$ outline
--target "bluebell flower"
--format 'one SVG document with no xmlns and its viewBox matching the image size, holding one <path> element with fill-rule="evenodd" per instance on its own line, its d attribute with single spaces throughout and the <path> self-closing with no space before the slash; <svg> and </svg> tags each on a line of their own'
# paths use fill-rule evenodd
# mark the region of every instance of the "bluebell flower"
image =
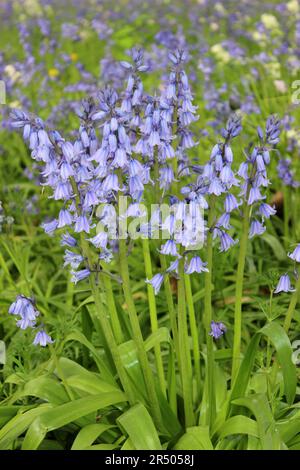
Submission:
<svg viewBox="0 0 300 470">
<path fill-rule="evenodd" d="M 109 173 L 105 179 L 104 179 L 102 188 L 105 193 L 112 191 L 118 191 L 120 190 L 118 180 L 118 176 L 114 173 Z"/>
<path fill-rule="evenodd" d="M 170 264 L 166 271 L 168 273 L 174 272 L 178 273 L 178 268 L 179 258 L 176 259 L 170 263 Z"/>
<path fill-rule="evenodd" d="M 97 235 L 89 239 L 89 240 L 96 248 L 100 248 L 105 249 L 107 245 L 108 241 L 108 233 L 106 232 L 99 232 Z"/>
<path fill-rule="evenodd" d="M 63 180 L 67 180 L 69 177 L 74 176 L 74 171 L 72 166 L 66 161 L 62 163 L 60 169 L 60 175 L 62 179 Z"/>
<path fill-rule="evenodd" d="M 75 284 L 76 284 L 80 281 L 89 277 L 91 273 L 89 269 L 87 268 L 77 271 L 71 271 L 71 276 L 72 274 L 71 281 Z"/>
<path fill-rule="evenodd" d="M 269 217 L 276 214 L 276 209 L 275 209 L 268 204 L 264 203 L 262 203 L 261 205 L 260 203 L 259 210 L 258 208 L 260 214 L 264 217 L 267 218 L 271 218 Z"/>
<path fill-rule="evenodd" d="M 33 344 L 35 345 L 39 345 L 43 347 L 44 347 L 48 344 L 50 344 L 54 343 L 54 342 L 50 336 L 42 329 L 39 331 L 38 331 L 34 339 Z"/>
<path fill-rule="evenodd" d="M 258 201 L 265 199 L 265 196 L 262 195 L 258 187 L 252 186 L 249 192 L 248 205 L 251 205 Z"/>
<path fill-rule="evenodd" d="M 67 232 L 62 235 L 61 244 L 63 246 L 73 247 L 77 246 L 77 240 L 73 237 Z"/>
<path fill-rule="evenodd" d="M 215 339 L 219 339 L 226 331 L 227 330 L 226 326 L 221 322 L 217 322 L 213 321 L 211 323 L 211 330 L 209 334 L 211 336 Z"/>
<path fill-rule="evenodd" d="M 54 232 L 58 227 L 58 223 L 57 219 L 55 219 L 49 222 L 45 222 L 41 224 L 41 226 L 48 235 L 52 235 Z"/>
<path fill-rule="evenodd" d="M 175 256 L 179 256 L 178 255 L 177 249 L 175 241 L 170 239 L 171 240 L 167 240 L 165 244 L 161 246 L 160 253 L 167 255 Z"/>
<path fill-rule="evenodd" d="M 263 234 L 266 230 L 266 227 L 256 219 L 254 219 L 251 223 L 249 231 L 249 238 L 253 238 L 255 235 L 259 235 Z"/>
<path fill-rule="evenodd" d="M 276 288 L 274 291 L 274 293 L 287 292 L 292 292 L 296 290 L 293 288 L 292 288 L 290 279 L 288 274 L 287 273 L 283 275 L 280 278 Z"/>
<path fill-rule="evenodd" d="M 278 175 L 281 180 L 283 181 L 284 185 L 295 188 L 300 186 L 300 182 L 296 181 L 294 177 L 294 173 L 295 173 L 291 168 L 291 159 L 287 158 L 281 158 L 278 163 L 277 168 Z"/>
<path fill-rule="evenodd" d="M 293 252 L 288 254 L 289 257 L 293 260 L 299 263 L 300 263 L 300 245 L 299 243 Z"/>
<path fill-rule="evenodd" d="M 271 145 L 274 145 L 278 143 L 280 139 L 279 140 L 281 122 L 280 121 L 274 114 L 267 119 L 266 128 L 266 142 Z"/>
<path fill-rule="evenodd" d="M 224 204 L 225 211 L 228 213 L 233 211 L 233 210 L 237 209 L 239 205 L 234 195 L 230 193 L 229 192 L 226 196 Z"/>
<path fill-rule="evenodd" d="M 188 266 L 185 267 L 185 273 L 187 274 L 191 274 L 195 272 L 199 273 L 204 272 L 208 272 L 207 265 L 207 263 L 202 261 L 200 257 L 198 256 L 194 256 L 196 257 L 192 257 L 188 265 Z"/>
<path fill-rule="evenodd" d="M 171 185 L 174 180 L 174 173 L 172 168 L 168 166 L 160 169 L 159 174 L 160 172 L 159 180 L 161 189 L 168 189 Z"/>
<path fill-rule="evenodd" d="M 230 224 L 230 213 L 224 212 L 219 218 L 216 223 L 216 227 L 221 228 L 223 228 L 227 230 L 231 229 L 232 227 Z"/>
<path fill-rule="evenodd" d="M 17 320 L 16 324 L 20 329 L 24 330 L 28 328 L 34 328 L 36 324 L 36 322 L 35 320 L 31 320 L 27 317 L 22 317 L 21 319 Z"/>
<path fill-rule="evenodd" d="M 71 225 L 73 221 L 73 217 L 70 212 L 66 209 L 61 209 L 59 213 L 58 223 L 57 228 L 61 228 L 67 225 Z"/>
<path fill-rule="evenodd" d="M 75 222 L 74 231 L 78 233 L 80 232 L 84 232 L 89 233 L 90 231 L 90 224 L 88 219 L 85 214 L 82 214 L 75 218 Z"/>
<path fill-rule="evenodd" d="M 152 279 L 148 280 L 147 278 L 146 283 L 147 283 L 151 284 L 154 290 L 156 296 L 160 290 L 162 283 L 164 279 L 164 278 L 163 274 L 159 273 L 155 275 L 154 275 Z"/>
<path fill-rule="evenodd" d="M 59 181 L 56 186 L 54 193 L 54 199 L 56 200 L 60 200 L 60 199 L 64 200 L 68 200 L 73 196 L 71 184 L 67 181 Z"/>
<path fill-rule="evenodd" d="M 15 315 L 19 315 L 19 316 L 28 318 L 30 320 L 35 320 L 36 316 L 39 314 L 32 302 L 32 299 L 26 297 L 22 295 L 18 295 L 15 301 L 11 305 L 9 309 L 9 313 Z"/>
<path fill-rule="evenodd" d="M 64 266 L 70 265 L 73 269 L 77 269 L 84 259 L 82 255 L 75 253 L 69 250 L 67 250 L 65 251 L 64 260 Z"/>
<path fill-rule="evenodd" d="M 221 252 L 225 252 L 229 250 L 231 247 L 232 246 L 237 243 L 237 239 L 236 241 L 228 234 L 225 231 L 218 228 L 217 227 L 214 231 L 214 239 L 217 235 L 219 237 L 221 245 L 220 250 Z"/>
</svg>

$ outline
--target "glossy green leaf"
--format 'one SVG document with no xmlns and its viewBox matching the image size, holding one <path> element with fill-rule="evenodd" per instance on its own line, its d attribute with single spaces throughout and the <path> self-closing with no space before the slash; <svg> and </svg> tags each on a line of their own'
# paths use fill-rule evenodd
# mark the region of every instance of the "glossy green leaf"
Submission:
<svg viewBox="0 0 300 470">
<path fill-rule="evenodd" d="M 194 426 L 196 427 L 191 427 L 187 429 L 186 433 L 179 439 L 174 447 L 174 450 L 213 450 L 213 446 L 209 436 L 209 428 L 205 426 Z"/>
<path fill-rule="evenodd" d="M 131 408 L 118 418 L 117 420 L 120 425 L 128 435 L 132 443 L 136 450 L 161 450 L 162 448 L 157 432 L 150 415 L 144 405 L 138 404 Z"/>
<path fill-rule="evenodd" d="M 100 424 L 91 424 L 84 427 L 80 430 L 75 439 L 71 448 L 71 450 L 81 450 L 85 449 L 89 446 L 91 446 L 96 439 L 104 432 L 114 427 L 113 425 L 98 423 Z"/>
<path fill-rule="evenodd" d="M 85 416 L 98 410 L 101 410 L 109 406 L 125 401 L 125 394 L 119 391 L 113 392 L 103 393 L 99 395 L 95 395 L 89 396 L 58 406 L 47 412 L 33 422 L 27 432 L 21 449 L 28 450 L 33 450 L 37 449 L 49 431 L 60 428 Z"/>
</svg>

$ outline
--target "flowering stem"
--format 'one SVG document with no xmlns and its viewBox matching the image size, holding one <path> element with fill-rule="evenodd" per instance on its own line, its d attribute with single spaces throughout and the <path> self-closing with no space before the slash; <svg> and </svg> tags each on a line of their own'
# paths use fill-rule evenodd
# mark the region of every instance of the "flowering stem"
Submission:
<svg viewBox="0 0 300 470">
<path fill-rule="evenodd" d="M 232 360 L 232 369 L 231 384 L 233 385 L 236 376 L 239 368 L 240 362 L 241 337 L 242 315 L 242 298 L 243 290 L 244 272 L 248 238 L 249 227 L 250 211 L 250 207 L 246 202 L 244 205 L 244 211 L 243 220 L 242 233 L 239 246 L 239 255 L 237 273 L 236 279 L 235 302 L 234 325 L 233 355 Z"/>
<path fill-rule="evenodd" d="M 109 276 L 104 274 L 102 277 L 105 289 L 107 305 L 111 320 L 112 327 L 117 343 L 117 344 L 121 344 L 124 340 L 124 338 L 122 330 L 117 311 L 114 299 L 114 295 L 112 287 L 111 280 Z"/>
<path fill-rule="evenodd" d="M 192 380 L 192 376 L 191 357 L 190 353 L 189 342 L 185 296 L 184 273 L 184 259 L 183 257 L 179 260 L 178 267 L 178 272 L 179 276 L 178 283 L 178 326 L 179 340 L 180 362 L 180 369 L 184 404 L 185 420 L 186 427 L 192 426 L 194 424 L 193 403 Z"/>
<path fill-rule="evenodd" d="M 89 277 L 91 290 L 93 294 L 96 310 L 97 320 L 99 320 L 105 339 L 110 348 L 110 350 L 120 380 L 130 404 L 134 404 L 136 401 L 130 385 L 129 378 L 123 364 L 116 340 L 101 299 L 100 293 L 96 282 L 95 273 L 91 273 Z M 80 237 L 81 247 L 83 256 L 87 259 L 89 267 L 93 266 L 93 256 L 91 252 L 89 244 L 85 238 L 85 237 L 82 231 Z M 71 183 L 76 199 L 76 205 L 78 210 L 80 210 L 80 200 L 77 185 L 74 179 L 70 178 Z M 98 327 L 97 322 L 95 326 L 96 330 Z"/>
<path fill-rule="evenodd" d="M 158 424 L 161 423 L 161 415 L 153 377 L 148 360 L 146 351 L 144 346 L 144 342 L 136 310 L 131 291 L 129 273 L 127 259 L 127 253 L 126 240 L 120 237 L 119 242 L 119 255 L 120 271 L 124 295 L 128 310 L 133 336 L 134 340 L 136 344 L 139 358 L 150 400 L 150 407 L 152 411 L 154 419 Z"/>
<path fill-rule="evenodd" d="M 148 297 L 150 318 L 152 333 L 156 332 L 158 328 L 158 324 L 156 304 L 155 294 L 152 285 L 148 282 L 147 287 Z M 154 348 L 155 357 L 158 376 L 162 392 L 166 395 L 166 387 L 164 373 L 162 358 L 161 354 L 160 345 L 156 344 Z M 149 243 L 148 239 L 143 238 L 142 241 L 144 261 L 145 267 L 145 271 L 147 279 L 151 279 L 153 277 L 151 260 Z"/>
<path fill-rule="evenodd" d="M 212 227 L 215 215 L 215 196 L 211 196 L 209 203 L 208 224 L 209 232 L 208 230 L 206 251 L 207 255 L 207 266 L 208 272 L 205 272 L 205 283 L 204 314 L 204 321 L 206 333 L 207 356 L 206 369 L 207 373 L 206 378 L 208 403 L 207 424 L 211 426 L 214 423 L 216 406 L 215 401 L 215 393 L 213 379 L 214 381 L 214 362 L 213 339 L 210 332 L 212 317 L 212 260 L 213 250 Z"/>
<path fill-rule="evenodd" d="M 189 275 L 185 274 L 184 276 L 185 280 L 185 284 L 187 304 L 188 308 L 190 325 L 192 339 L 193 345 L 193 354 L 195 375 L 197 387 L 197 395 L 199 395 L 201 386 L 200 358 L 199 341 L 198 331 L 197 326 L 194 305 L 192 293 L 191 283 Z"/>
<path fill-rule="evenodd" d="M 96 274 L 92 273 L 89 278 L 90 282 L 91 290 L 93 294 L 96 310 L 97 318 L 99 319 L 101 327 L 107 343 L 109 345 L 110 351 L 116 367 L 116 369 L 123 387 L 126 394 L 130 403 L 130 404 L 134 404 L 136 401 L 132 392 L 131 386 L 119 352 L 117 343 L 110 323 L 108 319 L 106 310 L 102 302 L 100 294 L 99 289 L 96 283 L 95 275 Z M 90 249 L 86 240 L 81 236 L 81 241 L 82 249 L 84 254 L 88 259 L 90 266 L 92 263 L 92 257 L 90 253 Z"/>
<path fill-rule="evenodd" d="M 177 319 L 176 310 L 174 305 L 171 286 L 170 282 L 169 275 L 166 274 L 164 278 L 164 286 L 169 315 L 171 328 L 174 344 L 174 346 L 178 363 L 178 367 L 180 368 L 180 358 L 179 341 L 178 334 Z M 166 273 L 167 268 L 167 264 L 165 255 L 160 254 L 160 261 L 162 270 Z"/>
<path fill-rule="evenodd" d="M 288 309 L 285 319 L 284 324 L 284 328 L 287 333 L 288 333 L 291 323 L 294 312 L 299 298 L 300 288 L 300 275 L 297 280 L 294 293 L 292 295 Z"/>
</svg>

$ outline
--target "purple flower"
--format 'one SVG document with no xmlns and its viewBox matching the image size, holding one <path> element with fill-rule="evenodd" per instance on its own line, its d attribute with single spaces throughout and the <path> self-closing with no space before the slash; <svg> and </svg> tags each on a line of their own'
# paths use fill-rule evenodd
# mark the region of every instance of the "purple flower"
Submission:
<svg viewBox="0 0 300 470">
<path fill-rule="evenodd" d="M 176 259 L 170 263 L 170 264 L 166 271 L 167 273 L 174 272 L 178 272 L 178 266 L 179 260 L 178 258 Z"/>
<path fill-rule="evenodd" d="M 161 247 L 160 253 L 162 254 L 174 256 L 178 256 L 178 254 L 176 244 L 174 240 L 167 240 L 167 242 L 163 245 Z"/>
<path fill-rule="evenodd" d="M 83 214 L 82 214 L 75 219 L 75 224 L 74 231 L 77 232 L 83 232 L 89 233 L 90 229 L 89 221 L 88 221 L 87 217 Z"/>
<path fill-rule="evenodd" d="M 34 328 L 36 324 L 36 321 L 34 320 L 30 320 L 29 318 L 25 317 L 20 319 L 16 322 L 16 324 L 20 329 L 24 330 L 28 328 Z"/>
<path fill-rule="evenodd" d="M 156 295 L 157 295 L 161 287 L 162 283 L 164 279 L 164 278 L 163 274 L 159 273 L 155 275 L 154 275 L 152 279 L 150 280 L 147 279 L 146 282 L 147 283 L 151 284 L 154 290 L 155 294 Z"/>
<path fill-rule="evenodd" d="M 9 313 L 15 315 L 19 316 L 20 318 L 16 323 L 18 327 L 22 329 L 30 328 L 35 327 L 36 319 L 39 315 L 39 311 L 35 307 L 33 303 L 32 299 L 26 297 L 22 295 L 18 295 L 15 301 L 11 305 L 9 309 Z"/>
<path fill-rule="evenodd" d="M 269 217 L 275 214 L 276 214 L 276 210 L 272 207 L 266 203 L 262 203 L 259 207 L 259 211 L 262 216 L 266 218 L 271 218 Z"/>
<path fill-rule="evenodd" d="M 206 262 L 203 262 L 199 256 L 194 256 L 196 257 L 191 258 L 189 265 L 185 268 L 185 272 L 186 274 L 190 274 L 195 272 L 199 273 L 204 272 L 208 272 L 208 269 L 206 268 L 207 264 Z"/>
<path fill-rule="evenodd" d="M 59 213 L 58 223 L 57 228 L 61 228 L 67 225 L 71 225 L 73 221 L 73 218 L 69 211 L 66 209 L 61 209 Z"/>
<path fill-rule="evenodd" d="M 295 261 L 299 263 L 300 263 L 300 245 L 299 243 L 293 252 L 288 254 L 289 257 Z"/>
<path fill-rule="evenodd" d="M 45 222 L 41 224 L 41 226 L 48 235 L 52 235 L 58 226 L 58 221 L 55 219 L 49 222 Z"/>
<path fill-rule="evenodd" d="M 29 320 L 34 321 L 39 314 L 39 313 L 34 306 L 31 299 L 26 297 L 22 295 L 18 295 L 15 301 L 11 305 L 9 309 L 9 313 L 14 315 L 18 315 Z"/>
<path fill-rule="evenodd" d="M 274 293 L 285 292 L 292 292 L 296 290 L 291 287 L 291 282 L 288 274 L 285 274 L 280 277 L 280 278 Z"/>
<path fill-rule="evenodd" d="M 264 233 L 266 229 L 266 227 L 261 223 L 257 220 L 256 219 L 252 221 L 249 232 L 249 237 L 250 239 L 254 237 L 256 235 L 260 235 Z"/>
<path fill-rule="evenodd" d="M 77 269 L 84 259 L 82 255 L 75 253 L 69 250 L 67 250 L 65 251 L 64 260 L 64 266 L 70 265 L 73 269 Z"/>
<path fill-rule="evenodd" d="M 33 344 L 35 345 L 39 345 L 43 347 L 44 347 L 48 344 L 50 344 L 54 343 L 54 342 L 50 336 L 49 336 L 43 329 L 38 332 L 37 333 L 34 339 Z"/>
<path fill-rule="evenodd" d="M 211 330 L 209 334 L 211 336 L 215 339 L 219 339 L 226 331 L 227 330 L 226 326 L 221 322 L 217 322 L 213 321 L 211 323 Z"/>
<path fill-rule="evenodd" d="M 258 187 L 252 186 L 249 193 L 248 204 L 248 205 L 252 205 L 254 203 L 263 199 L 265 199 L 265 196 L 262 196 L 262 195 Z"/>
<path fill-rule="evenodd" d="M 232 246 L 238 242 L 234 240 L 233 239 L 229 234 L 228 234 L 224 231 L 217 228 L 216 228 L 214 232 L 214 237 L 218 236 L 220 240 L 221 244 L 220 252 L 225 252 L 229 250 L 231 247 Z"/>
<path fill-rule="evenodd" d="M 116 174 L 112 173 L 108 175 L 107 176 L 103 182 L 103 184 L 102 188 L 105 193 L 112 191 L 118 191 L 120 190 L 118 182 L 118 177 Z"/>
<path fill-rule="evenodd" d="M 89 269 L 85 268 L 85 269 L 77 271 L 71 271 L 71 276 L 72 274 L 71 281 L 72 282 L 76 284 L 80 281 L 90 276 L 91 273 Z"/>
<path fill-rule="evenodd" d="M 61 241 L 61 245 L 64 246 L 75 247 L 77 244 L 77 240 L 73 237 L 67 232 L 64 234 L 63 235 Z"/>
<path fill-rule="evenodd" d="M 227 213 L 231 212 L 236 209 L 237 209 L 239 204 L 238 203 L 234 195 L 233 195 L 229 193 L 226 196 L 224 206 L 225 210 Z"/>
<path fill-rule="evenodd" d="M 108 241 L 108 236 L 107 232 L 99 232 L 97 235 L 89 239 L 89 240 L 96 248 L 100 248 L 105 249 L 107 245 Z"/>
<path fill-rule="evenodd" d="M 230 213 L 226 213 L 225 211 L 225 213 L 221 215 L 221 216 L 218 220 L 216 224 L 216 227 L 221 227 L 227 230 L 228 230 L 233 227 L 230 224 Z"/>
</svg>

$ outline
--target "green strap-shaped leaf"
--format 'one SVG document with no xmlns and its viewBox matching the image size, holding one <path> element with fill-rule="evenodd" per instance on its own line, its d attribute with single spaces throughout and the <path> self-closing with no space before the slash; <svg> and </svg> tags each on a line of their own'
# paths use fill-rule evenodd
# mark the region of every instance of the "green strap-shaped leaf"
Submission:
<svg viewBox="0 0 300 470">
<path fill-rule="evenodd" d="M 132 444 L 136 450 L 160 450 L 162 449 L 157 432 L 150 415 L 144 405 L 140 404 L 137 404 L 122 415 L 117 420 L 120 425 L 128 435 Z"/>
<path fill-rule="evenodd" d="M 177 442 L 173 449 L 176 450 L 213 450 L 213 446 L 209 436 L 209 428 L 205 426 L 196 426 L 194 427 L 187 428 L 187 432 L 182 436 L 180 438 Z"/>
<path fill-rule="evenodd" d="M 45 413 L 34 421 L 29 428 L 24 439 L 22 447 L 23 450 L 33 450 L 37 449 L 49 431 L 60 428 L 85 416 L 91 413 L 105 408 L 114 404 L 126 401 L 124 393 L 117 391 L 115 392 L 110 392 L 97 395 L 88 396 L 56 407 Z"/>
<path fill-rule="evenodd" d="M 92 445 L 95 440 L 104 432 L 114 427 L 113 425 L 98 423 L 100 424 L 91 424 L 84 427 L 80 430 L 75 439 L 71 448 L 71 450 L 83 450 Z"/>
<path fill-rule="evenodd" d="M 284 445 L 282 441 L 274 420 L 272 412 L 266 396 L 263 394 L 256 394 L 251 396 L 238 399 L 234 401 L 235 404 L 240 405 L 246 407 L 251 410 L 254 415 L 256 419 L 258 428 L 258 432 L 261 444 L 263 450 L 281 450 Z"/>
<path fill-rule="evenodd" d="M 62 384 L 55 380 L 45 376 L 43 376 L 34 379 L 28 382 L 25 386 L 23 390 L 16 394 L 15 400 L 25 396 L 34 396 L 49 402 L 53 405 L 58 405 L 69 401 L 69 398 Z"/>
<path fill-rule="evenodd" d="M 263 327 L 259 332 L 254 335 L 249 344 L 232 391 L 231 399 L 234 400 L 244 396 L 246 392 L 250 377 L 253 368 L 259 342 L 262 335 L 267 336 L 273 344 L 276 350 L 278 361 L 282 369 L 284 385 L 284 390 L 288 403 L 292 404 L 294 400 L 296 392 L 296 367 L 292 360 L 292 348 L 288 337 L 284 329 L 277 322 L 272 322 Z"/>
<path fill-rule="evenodd" d="M 283 377 L 285 394 L 289 404 L 292 404 L 294 400 L 296 392 L 297 378 L 296 366 L 292 361 L 292 355 L 293 351 L 291 346 L 290 341 L 284 329 L 276 322 L 272 322 L 263 327 L 260 332 L 265 335 L 270 339 L 274 346 L 277 352 L 278 360 L 279 364 L 281 365 Z"/>
<path fill-rule="evenodd" d="M 26 430 L 36 418 L 51 409 L 51 405 L 47 404 L 44 404 L 39 406 L 24 413 L 20 412 L 5 425 L 0 431 L 0 450 L 10 449 L 15 439 L 26 431 Z"/>
<path fill-rule="evenodd" d="M 230 435 L 237 434 L 244 434 L 251 435 L 255 437 L 259 437 L 258 426 L 256 421 L 252 419 L 242 415 L 237 415 L 228 419 L 220 428 L 217 432 L 220 440 Z"/>
</svg>

